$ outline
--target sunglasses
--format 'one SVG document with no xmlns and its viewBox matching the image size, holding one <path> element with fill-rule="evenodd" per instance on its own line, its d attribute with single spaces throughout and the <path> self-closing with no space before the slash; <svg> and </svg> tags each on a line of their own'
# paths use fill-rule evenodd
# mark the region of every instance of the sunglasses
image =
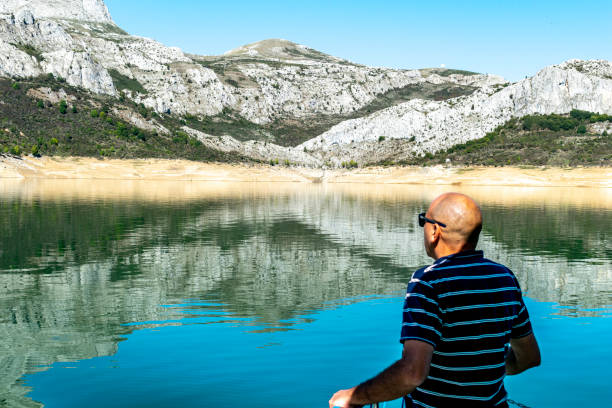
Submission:
<svg viewBox="0 0 612 408">
<path fill-rule="evenodd" d="M 424 227 L 426 222 L 427 223 L 437 224 L 443 227 L 447 227 L 447 225 L 441 222 L 425 217 L 425 213 L 421 213 L 418 216 L 419 227 Z"/>
</svg>

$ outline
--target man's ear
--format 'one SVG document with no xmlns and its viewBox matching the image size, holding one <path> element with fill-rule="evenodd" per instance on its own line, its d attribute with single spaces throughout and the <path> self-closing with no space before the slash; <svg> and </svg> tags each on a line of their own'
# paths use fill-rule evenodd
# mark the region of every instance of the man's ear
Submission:
<svg viewBox="0 0 612 408">
<path fill-rule="evenodd" d="M 432 239 L 432 243 L 435 244 L 439 241 L 441 233 L 441 228 L 436 224 L 431 224 L 433 225 L 432 232 L 432 236 L 431 234 Z"/>
</svg>

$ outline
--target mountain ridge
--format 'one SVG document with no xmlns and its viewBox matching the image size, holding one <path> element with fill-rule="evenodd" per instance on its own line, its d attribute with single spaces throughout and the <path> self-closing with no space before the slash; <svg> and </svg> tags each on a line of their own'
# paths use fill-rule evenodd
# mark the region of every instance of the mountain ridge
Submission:
<svg viewBox="0 0 612 408">
<path fill-rule="evenodd" d="M 120 106 L 122 99 L 156 113 L 165 125 L 147 124 L 165 134 L 182 132 L 214 149 L 265 161 L 282 153 L 286 160 L 308 166 L 338 166 L 349 161 L 363 164 L 387 161 L 404 161 L 482 137 L 511 118 L 529 114 L 568 113 L 572 108 L 612 114 L 610 98 L 612 71 L 609 61 L 571 61 L 545 68 L 533 77 L 512 84 L 498 76 L 451 69 L 433 68 L 404 70 L 369 67 L 353 63 L 283 39 L 267 39 L 239 47 L 219 56 L 192 55 L 144 37 L 131 36 L 114 24 L 103 0 L 10 0 L 0 5 L 0 55 L 0 77 L 22 79 L 51 75 L 73 87 L 115 99 Z M 143 126 L 152 119 L 140 117 L 135 108 L 126 120 L 136 126 Z M 36 93 L 45 96 L 48 92 L 42 86 Z"/>
</svg>

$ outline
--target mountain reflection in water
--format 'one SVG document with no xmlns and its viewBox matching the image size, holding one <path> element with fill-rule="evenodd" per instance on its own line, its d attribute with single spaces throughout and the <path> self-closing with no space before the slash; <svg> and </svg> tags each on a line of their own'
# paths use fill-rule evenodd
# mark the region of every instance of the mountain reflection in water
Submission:
<svg viewBox="0 0 612 408">
<path fill-rule="evenodd" d="M 167 325 L 184 325 L 205 316 L 208 322 L 231 322 L 257 333 L 291 330 L 298 324 L 313 320 L 312 313 L 359 301 L 365 296 L 400 296 L 414 269 L 430 262 L 422 247 L 422 231 L 416 223 L 416 214 L 426 209 L 433 196 L 451 188 L 406 186 L 345 186 L 265 184 L 164 183 L 131 182 L 106 184 L 102 182 L 53 181 L 0 183 L 0 308 L 8 312 L 0 314 L 0 396 L 0 405 L 39 406 L 25 396 L 27 390 L 18 380 L 25 374 L 44 369 L 54 363 L 116 354 L 119 342 L 134 330 Z M 518 189 L 473 188 L 465 191 L 480 201 L 486 219 L 480 246 L 488 257 L 506 264 L 515 272 L 529 298 L 557 304 L 559 314 L 575 317 L 609 315 L 612 290 L 612 204 L 608 193 L 582 189 Z"/>
</svg>

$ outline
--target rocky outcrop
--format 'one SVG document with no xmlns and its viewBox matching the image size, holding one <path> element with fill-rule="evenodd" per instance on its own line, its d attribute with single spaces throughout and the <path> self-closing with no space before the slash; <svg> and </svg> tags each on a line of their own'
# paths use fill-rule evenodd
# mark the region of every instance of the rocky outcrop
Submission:
<svg viewBox="0 0 612 408">
<path fill-rule="evenodd" d="M 21 11 L 27 10 L 30 11 L 34 10 L 37 17 L 44 18 L 77 19 L 77 20 L 98 22 L 103 23 L 113 23 L 110 14 L 103 0 L 3 0 L 0 4 L 0 13 L 4 13 L 9 14 L 14 13 L 17 17 Z"/>
<path fill-rule="evenodd" d="M 438 151 L 466 141 L 483 137 L 488 132 L 512 118 L 533 114 L 567 113 L 574 109 L 605 113 L 612 113 L 612 64 L 608 61 L 587 61 L 571 60 L 562 64 L 545 68 L 534 76 L 508 86 L 484 86 L 471 95 L 443 101 L 430 101 L 417 99 L 383 110 L 366 117 L 343 122 L 321 135 L 298 146 L 313 152 L 322 159 L 337 164 L 342 161 L 355 160 L 361 163 L 403 158 Z M 383 143 L 377 142 L 384 137 Z"/>
<path fill-rule="evenodd" d="M 48 74 L 63 78 L 71 85 L 87 89 L 95 93 L 116 94 L 112 79 L 106 69 L 96 61 L 91 50 L 81 43 L 75 41 L 66 31 L 61 24 L 53 20 L 38 20 L 30 10 L 21 10 L 17 15 L 0 15 L 0 49 L 4 58 L 0 58 L 0 75 L 11 77 L 31 77 Z"/>
<path fill-rule="evenodd" d="M 283 165 L 295 165 L 311 167 L 318 167 L 322 165 L 321 161 L 303 151 L 298 149 L 279 146 L 275 144 L 262 141 L 251 141 L 241 142 L 230 136 L 212 136 L 188 127 L 184 125 L 183 130 L 192 137 L 197 139 L 209 148 L 230 153 L 236 153 L 258 161 Z"/>
</svg>

